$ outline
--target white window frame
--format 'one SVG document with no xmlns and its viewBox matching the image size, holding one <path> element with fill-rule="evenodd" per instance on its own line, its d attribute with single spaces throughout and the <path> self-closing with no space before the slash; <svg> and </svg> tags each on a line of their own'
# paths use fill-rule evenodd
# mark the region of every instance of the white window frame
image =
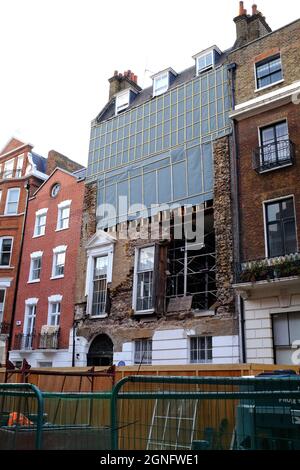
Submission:
<svg viewBox="0 0 300 470">
<path fill-rule="evenodd" d="M 49 297 L 48 298 L 48 310 L 47 325 L 50 326 L 60 327 L 60 323 L 61 311 L 63 295 L 57 294 Z M 60 305 L 59 314 L 58 312 L 54 313 L 52 313 L 52 305 L 57 305 L 59 304 Z M 55 316 L 57 322 L 57 317 L 58 319 L 58 324 L 55 323 L 55 325 L 51 325 L 51 317 L 52 317 Z"/>
<path fill-rule="evenodd" d="M 117 115 L 129 107 L 130 103 L 130 93 L 131 89 L 130 88 L 118 93 L 115 98 L 115 115 Z M 121 104 L 118 103 L 121 101 Z M 123 105 L 122 102 L 122 101 L 124 101 Z M 124 99 L 125 96 L 125 101 Z M 126 99 L 127 96 L 127 101 Z"/>
<path fill-rule="evenodd" d="M 169 86 L 170 71 L 167 71 L 153 77 L 153 97 L 158 96 L 164 93 L 168 90 Z M 157 86 L 157 82 L 160 80 L 165 80 L 165 84 L 158 89 Z"/>
<path fill-rule="evenodd" d="M 10 236 L 4 236 L 0 237 L 0 255 L 2 252 L 2 245 L 3 239 L 10 239 L 11 241 L 11 247 L 9 263 L 8 265 L 4 265 L 0 264 L 0 269 L 6 269 L 11 267 L 11 261 L 13 249 L 14 238 Z M 1 259 L 1 255 L 0 257 Z"/>
<path fill-rule="evenodd" d="M 107 277 L 107 284 L 112 282 L 113 255 L 113 244 L 109 244 L 101 247 L 97 247 L 89 249 L 87 255 L 88 257 L 87 261 L 87 265 L 86 284 L 85 293 L 87 297 L 87 313 L 93 318 L 103 318 L 107 317 L 107 313 L 98 316 L 92 315 L 93 297 L 93 279 L 95 259 L 102 256 L 108 256 Z"/>
<path fill-rule="evenodd" d="M 5 208 L 4 215 L 9 216 L 14 216 L 18 214 L 19 205 L 20 195 L 20 188 L 16 187 L 12 188 L 9 188 L 7 191 Z M 16 191 L 18 194 L 17 202 L 9 202 L 9 195 L 10 195 L 12 191 Z M 17 204 L 16 208 L 16 212 L 10 213 L 8 213 L 8 208 L 9 204 Z"/>
<path fill-rule="evenodd" d="M 286 199 L 293 198 L 294 213 L 295 219 L 296 241 L 297 239 L 297 252 L 299 252 L 299 242 L 298 235 L 297 220 L 297 216 L 295 202 L 295 198 L 294 194 L 288 194 L 290 195 L 283 196 L 281 197 L 268 200 L 264 200 L 262 203 L 263 216 L 264 226 L 264 231 L 265 253 L 265 257 L 269 260 L 268 243 L 267 222 L 267 215 L 266 211 L 267 209 L 267 205 L 271 203 L 275 203 Z"/>
<path fill-rule="evenodd" d="M 51 279 L 57 279 L 62 278 L 65 276 L 65 272 L 66 258 L 67 245 L 61 245 L 63 246 L 59 246 L 53 249 L 53 255 L 52 268 L 52 272 Z M 65 255 L 64 262 L 64 274 L 56 275 L 55 273 L 57 265 L 57 259 L 59 254 L 63 254 Z"/>
<path fill-rule="evenodd" d="M 148 245 L 144 245 L 140 247 L 136 247 L 135 250 L 134 272 L 133 291 L 133 296 L 132 307 L 134 311 L 134 313 L 138 315 L 141 314 L 152 314 L 154 311 L 154 305 L 151 309 L 143 310 L 138 310 L 136 309 L 137 303 L 137 299 L 138 277 L 138 271 L 139 253 L 141 249 L 147 248 L 154 247 L 154 261 L 153 274 L 154 276 L 155 264 L 156 244 L 150 244 Z M 153 298 L 153 303 L 154 301 L 154 296 Z M 153 293 L 152 291 L 152 295 L 153 297 Z"/>
<path fill-rule="evenodd" d="M 39 299 L 37 298 L 30 298 L 25 300 L 25 310 L 24 317 L 23 332 L 24 338 L 23 336 L 22 342 L 21 349 L 31 350 L 32 349 L 32 345 L 33 337 L 32 338 L 30 347 L 24 347 L 24 341 L 26 341 L 25 338 L 27 336 L 33 335 L 35 330 L 35 326 L 37 313 L 37 306 Z M 29 330 L 28 327 L 29 317 L 34 318 Z M 32 307 L 34 307 L 34 315 L 29 315 L 29 312 Z"/>
<path fill-rule="evenodd" d="M 192 364 L 209 364 L 213 363 L 213 336 L 211 335 L 193 335 L 189 336 L 189 363 Z M 196 339 L 203 338 L 205 339 L 205 350 L 204 348 L 205 356 L 205 360 L 203 361 L 201 360 L 192 362 L 191 354 L 192 350 L 192 340 L 198 338 Z M 207 339 L 211 337 L 211 349 L 207 347 Z M 211 351 L 211 359 L 207 359 L 208 354 L 207 354 L 210 349 Z M 197 353 L 199 357 L 200 350 L 201 349 L 197 348 Z"/>
<path fill-rule="evenodd" d="M 0 309 L 0 325 L 3 321 L 4 313 L 6 297 L 6 288 L 1 286 L 0 287 L 0 291 L 4 291 L 4 294 L 2 306 L 2 313 Z"/>
<path fill-rule="evenodd" d="M 3 171 L 3 179 L 9 179 L 13 178 L 14 167 L 15 161 L 15 157 L 4 162 Z M 8 170 L 6 168 L 8 165 L 9 163 L 10 167 L 12 162 L 12 168 Z M 7 177 L 6 173 L 9 173 Z"/>
<path fill-rule="evenodd" d="M 22 176 L 24 160 L 24 154 L 22 154 L 18 156 L 17 161 L 15 173 L 15 177 L 17 178 L 21 178 Z"/>
<path fill-rule="evenodd" d="M 43 208 L 36 211 L 35 216 L 35 222 L 33 238 L 35 238 L 40 237 L 45 235 L 46 230 L 47 216 L 48 208 Z M 42 227 L 39 224 L 40 223 L 38 223 L 41 217 L 42 217 L 44 216 L 46 217 L 45 224 L 44 226 L 43 224 L 44 229 L 43 229 L 42 233 L 38 233 L 38 227 Z"/>
<path fill-rule="evenodd" d="M 40 282 L 40 277 L 35 279 L 33 279 L 33 264 L 35 260 L 40 259 L 42 264 L 42 261 L 43 251 L 37 251 L 39 252 L 34 252 L 30 254 L 31 261 L 30 263 L 29 276 L 28 283 L 35 283 Z M 40 269 L 40 275 L 41 273 L 41 267 Z"/>
<path fill-rule="evenodd" d="M 196 65 L 197 75 L 199 75 L 201 73 L 211 69 L 214 68 L 215 64 L 214 55 L 214 50 L 207 52 L 198 56 L 196 60 Z M 201 59 L 205 58 L 209 57 L 211 58 L 211 62 L 210 64 L 206 64 L 205 66 L 200 68 L 199 65 L 200 58 Z M 206 63 L 206 60 L 205 61 Z"/>
<path fill-rule="evenodd" d="M 58 209 L 57 222 L 56 231 L 60 231 L 68 229 L 70 225 L 70 219 L 71 205 L 72 201 L 70 200 L 65 200 L 67 201 L 62 201 L 62 202 L 58 204 Z M 63 210 L 67 209 L 69 210 L 68 217 L 67 219 L 62 219 Z M 62 220 L 67 220 L 68 222 L 66 227 L 60 227 L 60 224 Z"/>
<path fill-rule="evenodd" d="M 133 356 L 134 354 L 133 360 L 133 364 L 136 365 L 140 364 L 144 366 L 145 365 L 152 365 L 153 346 L 153 342 L 152 338 L 138 338 L 140 339 L 135 339 L 133 342 L 134 347 L 133 348 Z M 149 351 L 151 356 L 150 361 L 143 362 L 143 354 L 145 353 L 149 353 Z M 137 343 L 140 343 L 142 347 L 140 351 L 139 352 L 140 356 L 139 360 L 136 360 L 137 350 Z M 151 346 L 151 348 L 148 348 L 149 343 Z M 146 349 L 142 346 L 144 346 L 147 345 Z"/>
</svg>

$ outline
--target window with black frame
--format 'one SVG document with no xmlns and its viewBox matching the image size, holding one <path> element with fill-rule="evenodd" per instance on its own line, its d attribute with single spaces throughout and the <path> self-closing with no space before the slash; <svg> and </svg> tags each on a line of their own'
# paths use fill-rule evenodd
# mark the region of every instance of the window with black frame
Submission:
<svg viewBox="0 0 300 470">
<path fill-rule="evenodd" d="M 294 201 L 292 197 L 268 203 L 265 204 L 266 216 L 266 230 L 268 250 L 268 257 L 273 257 L 285 255 L 297 252 L 297 246 L 296 227 L 295 218 Z"/>
<path fill-rule="evenodd" d="M 291 156 L 289 136 L 288 125 L 287 121 L 284 121 L 268 126 L 261 128 L 260 131 L 261 146 L 260 149 L 260 163 L 261 167 L 265 170 L 291 163 Z"/>
<path fill-rule="evenodd" d="M 282 64 L 280 54 L 276 55 L 268 58 L 256 64 L 256 81 L 257 89 L 260 89 L 269 86 L 278 82 L 282 80 L 283 78 L 282 68 Z"/>
</svg>

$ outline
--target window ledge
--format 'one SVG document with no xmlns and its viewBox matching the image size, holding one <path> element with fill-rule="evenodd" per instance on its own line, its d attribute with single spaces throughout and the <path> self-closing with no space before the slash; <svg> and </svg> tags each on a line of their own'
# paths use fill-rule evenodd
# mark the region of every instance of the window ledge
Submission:
<svg viewBox="0 0 300 470">
<path fill-rule="evenodd" d="M 253 91 L 256 93 L 258 93 L 259 92 L 270 88 L 284 82 L 284 79 L 282 79 L 278 81 L 266 86 L 259 88 L 257 88 Z"/>
<path fill-rule="evenodd" d="M 69 229 L 69 225 L 68 227 L 62 228 L 56 228 L 55 231 L 57 232 Z"/>
<path fill-rule="evenodd" d="M 40 281 L 40 279 L 37 279 L 33 280 L 28 280 L 27 282 L 28 284 L 35 283 L 39 283 Z"/>
<path fill-rule="evenodd" d="M 135 309 L 134 314 L 135 315 L 148 315 L 156 313 L 154 311 L 154 309 L 148 309 L 150 310 L 136 311 Z"/>
<path fill-rule="evenodd" d="M 0 269 L 14 269 L 14 267 L 12 266 L 8 266 L 0 265 Z"/>
<path fill-rule="evenodd" d="M 99 315 L 89 315 L 90 319 L 103 319 L 108 317 L 108 315 L 106 312 L 105 314 Z"/>
<path fill-rule="evenodd" d="M 293 162 L 289 163 L 288 163 L 284 165 L 281 165 L 275 166 L 272 168 L 264 170 L 261 170 L 259 173 L 260 175 L 263 174 L 278 170 L 284 168 L 288 167 L 293 165 Z"/>
<path fill-rule="evenodd" d="M 194 318 L 195 317 L 203 317 L 214 316 L 215 314 L 216 313 L 212 310 L 207 310 L 205 311 L 198 311 L 200 312 L 193 311 Z"/>
<path fill-rule="evenodd" d="M 60 275 L 58 276 L 51 276 L 50 279 L 51 280 L 59 279 L 64 278 L 64 275 Z"/>
<path fill-rule="evenodd" d="M 44 236 L 45 236 L 45 234 L 41 234 L 39 235 L 33 235 L 32 238 L 38 238 Z"/>
</svg>

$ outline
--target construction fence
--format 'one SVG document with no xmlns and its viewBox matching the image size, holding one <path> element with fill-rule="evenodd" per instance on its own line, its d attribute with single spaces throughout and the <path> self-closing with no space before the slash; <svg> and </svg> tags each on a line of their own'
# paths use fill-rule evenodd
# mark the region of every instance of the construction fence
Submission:
<svg viewBox="0 0 300 470">
<path fill-rule="evenodd" d="M 38 387 L 40 390 L 50 392 L 94 392 L 111 391 L 115 383 L 128 376 L 132 375 L 155 376 L 183 376 L 200 377 L 204 376 L 215 377 L 231 377 L 254 376 L 264 372 L 269 372 L 278 369 L 290 369 L 298 373 L 300 372 L 300 366 L 285 366 L 261 364 L 227 364 L 223 365 L 215 364 L 166 365 L 160 366 L 138 366 L 112 367 L 108 368 L 102 367 L 50 368 L 28 368 L 25 361 L 25 366 L 20 369 L 15 369 L 7 370 L 0 367 L 0 383 L 6 382 L 11 383 L 30 383 Z"/>
<path fill-rule="evenodd" d="M 276 376 L 252 377 L 151 376 L 129 375 L 118 381 L 110 392 L 42 392 L 33 384 L 0 384 L 0 449 L 87 449 L 110 450 L 229 450 L 276 449 L 300 449 L 300 375 L 281 375 Z"/>
</svg>

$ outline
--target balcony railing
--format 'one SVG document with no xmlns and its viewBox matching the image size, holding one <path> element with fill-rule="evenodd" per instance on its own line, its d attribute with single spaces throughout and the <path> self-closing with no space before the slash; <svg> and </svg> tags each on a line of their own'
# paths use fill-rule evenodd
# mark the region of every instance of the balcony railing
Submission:
<svg viewBox="0 0 300 470">
<path fill-rule="evenodd" d="M 253 151 L 253 167 L 258 173 L 262 173 L 270 170 L 293 164 L 295 153 L 295 147 L 294 143 L 289 140 L 279 140 L 268 144 L 261 146 L 257 148 Z"/>
<path fill-rule="evenodd" d="M 300 276 L 300 253 L 291 254 L 267 259 L 263 259 L 241 263 L 237 269 L 237 278 L 238 282 L 256 282 L 266 280 L 274 280 L 287 277 Z"/>
<path fill-rule="evenodd" d="M 32 334 L 22 334 L 20 333 L 15 335 L 14 342 L 14 350 L 29 350 L 36 349 L 36 335 L 34 331 Z"/>
<path fill-rule="evenodd" d="M 10 324 L 6 322 L 0 322 L 0 334 L 9 334 L 10 328 Z"/>
<path fill-rule="evenodd" d="M 51 333 L 40 333 L 39 336 L 39 349 L 58 349 L 59 345 L 59 331 Z"/>
</svg>

